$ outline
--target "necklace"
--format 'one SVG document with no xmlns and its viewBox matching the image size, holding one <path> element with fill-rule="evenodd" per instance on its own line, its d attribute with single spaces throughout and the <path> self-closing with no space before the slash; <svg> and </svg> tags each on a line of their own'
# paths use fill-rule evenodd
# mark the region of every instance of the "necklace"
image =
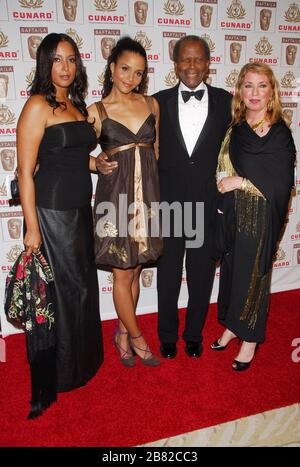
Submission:
<svg viewBox="0 0 300 467">
<path fill-rule="evenodd" d="M 266 121 L 265 117 L 264 116 L 261 120 L 253 124 L 250 124 L 251 128 L 256 132 L 260 131 L 260 133 L 263 133 L 263 126 Z"/>
</svg>

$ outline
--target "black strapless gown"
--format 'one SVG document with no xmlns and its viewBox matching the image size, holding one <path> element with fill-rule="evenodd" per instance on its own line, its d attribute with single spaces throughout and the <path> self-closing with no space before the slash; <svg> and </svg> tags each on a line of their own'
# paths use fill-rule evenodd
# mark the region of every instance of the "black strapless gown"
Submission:
<svg viewBox="0 0 300 467">
<path fill-rule="evenodd" d="M 101 327 L 99 311 L 99 295 L 97 273 L 94 258 L 93 224 L 91 204 L 92 184 L 89 169 L 89 153 L 96 144 L 96 138 L 93 128 L 85 121 L 63 122 L 46 128 L 39 150 L 39 170 L 35 177 L 37 211 L 43 243 L 41 249 L 50 263 L 54 276 L 54 294 L 56 318 L 56 341 L 57 391 L 67 391 L 85 384 L 95 375 L 103 360 L 103 353 Z"/>
</svg>

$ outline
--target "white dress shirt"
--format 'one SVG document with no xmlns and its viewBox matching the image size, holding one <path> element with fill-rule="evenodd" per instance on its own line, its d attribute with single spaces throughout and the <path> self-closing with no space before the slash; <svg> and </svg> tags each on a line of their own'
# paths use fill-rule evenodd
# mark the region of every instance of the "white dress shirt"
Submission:
<svg viewBox="0 0 300 467">
<path fill-rule="evenodd" d="M 191 156 L 192 153 L 198 138 L 201 132 L 208 114 L 208 92 L 206 86 L 202 81 L 196 89 L 191 90 L 181 82 L 178 89 L 178 98 L 179 120 L 181 130 L 189 156 Z M 200 102 L 193 95 L 185 104 L 180 91 L 197 91 L 202 89 L 204 90 L 204 94 Z"/>
</svg>

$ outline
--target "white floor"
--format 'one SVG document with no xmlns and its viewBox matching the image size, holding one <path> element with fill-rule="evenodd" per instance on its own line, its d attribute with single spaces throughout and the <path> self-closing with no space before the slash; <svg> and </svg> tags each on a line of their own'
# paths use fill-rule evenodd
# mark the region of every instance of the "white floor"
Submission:
<svg viewBox="0 0 300 467">
<path fill-rule="evenodd" d="M 273 446 L 300 447 L 300 404 L 293 404 L 293 405 L 265 412 L 249 417 L 238 419 L 234 421 L 202 429 L 194 431 L 173 437 L 160 440 L 143 445 L 147 447 L 246 447 Z"/>
</svg>

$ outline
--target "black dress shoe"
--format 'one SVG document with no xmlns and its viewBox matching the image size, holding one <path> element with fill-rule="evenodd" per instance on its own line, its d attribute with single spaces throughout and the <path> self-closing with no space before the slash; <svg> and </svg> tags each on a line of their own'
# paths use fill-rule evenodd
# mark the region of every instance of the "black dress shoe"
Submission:
<svg viewBox="0 0 300 467">
<path fill-rule="evenodd" d="M 186 354 L 190 357 L 197 358 L 201 356 L 202 352 L 202 344 L 199 342 L 186 341 L 185 350 Z"/>
<path fill-rule="evenodd" d="M 160 348 L 160 352 L 162 357 L 170 359 L 175 358 L 177 354 L 177 350 L 176 343 L 161 343 Z"/>
</svg>

